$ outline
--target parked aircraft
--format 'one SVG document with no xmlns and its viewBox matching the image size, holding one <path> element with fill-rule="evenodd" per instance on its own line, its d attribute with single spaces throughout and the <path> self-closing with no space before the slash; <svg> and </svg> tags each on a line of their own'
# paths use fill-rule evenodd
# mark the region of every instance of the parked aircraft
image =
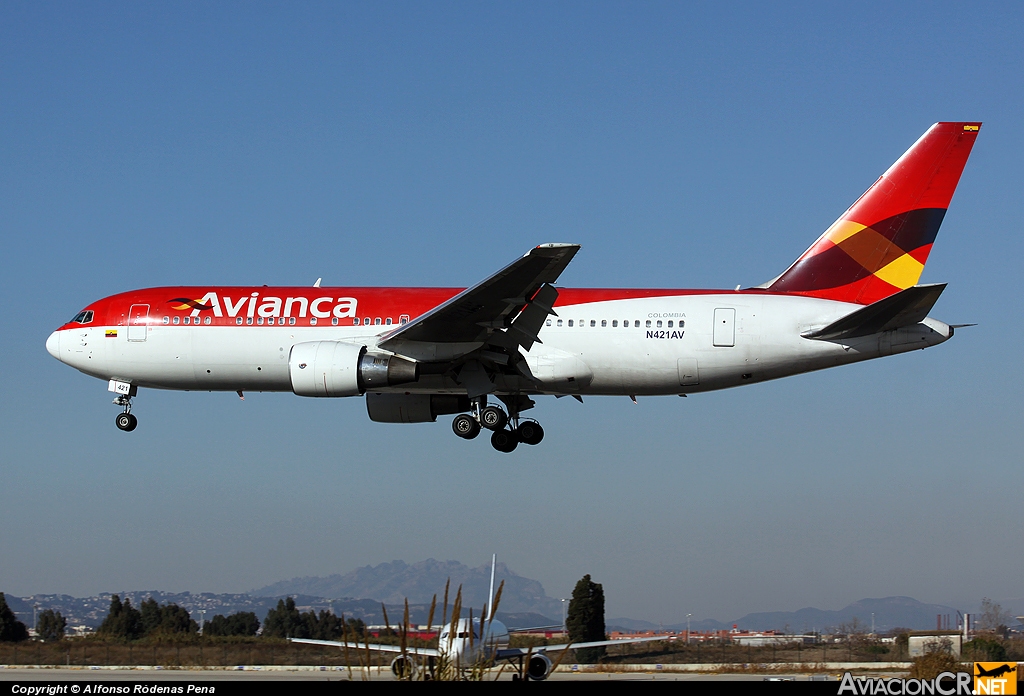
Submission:
<svg viewBox="0 0 1024 696">
<path fill-rule="evenodd" d="M 121 293 L 90 304 L 46 339 L 49 354 L 80 371 L 107 381 L 118 405 L 117 428 L 131 432 L 138 423 L 130 408 L 139 388 L 214 391 L 284 391 L 307 397 L 365 397 L 369 418 L 382 423 L 430 422 L 451 413 L 454 433 L 467 440 L 488 429 L 493 447 L 504 452 L 540 442 L 545 432 L 535 420 L 521 418 L 537 396 L 642 395 L 681 395 L 733 387 L 933 346 L 948 340 L 957 328 L 927 316 L 946 285 L 917 284 L 980 127 L 978 122 L 937 122 L 783 273 L 763 285 L 733 290 L 640 289 L 574 289 L 555 287 L 555 282 L 580 248 L 577 244 L 542 244 L 470 289 L 298 287 L 164 287 Z"/>
<path fill-rule="evenodd" d="M 497 604 L 494 586 L 496 557 L 492 555 L 492 568 L 487 607 L 478 618 L 453 615 L 450 622 L 444 621 L 438 636 L 438 648 L 413 647 L 402 645 L 361 643 L 357 641 L 334 641 L 291 638 L 291 642 L 333 647 L 355 651 L 366 650 L 398 654 L 391 662 L 391 669 L 396 676 L 414 677 L 421 669 L 465 671 L 490 668 L 506 660 L 515 669 L 514 678 L 541 681 L 549 676 L 554 666 L 548 654 L 567 650 L 645 642 L 671 640 L 669 636 L 662 636 L 570 643 L 529 648 L 509 648 L 510 634 L 534 629 L 509 630 L 495 615 Z"/>
</svg>

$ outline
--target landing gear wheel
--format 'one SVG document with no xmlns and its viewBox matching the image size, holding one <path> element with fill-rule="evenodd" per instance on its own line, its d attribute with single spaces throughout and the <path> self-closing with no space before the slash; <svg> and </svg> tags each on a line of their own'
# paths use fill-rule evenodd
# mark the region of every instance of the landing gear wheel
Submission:
<svg viewBox="0 0 1024 696">
<path fill-rule="evenodd" d="M 480 425 L 474 418 L 467 414 L 458 414 L 452 422 L 452 428 L 455 434 L 460 437 L 467 440 L 472 439 L 478 436 L 481 430 Z"/>
<path fill-rule="evenodd" d="M 480 424 L 489 430 L 498 431 L 502 430 L 508 422 L 508 418 L 504 411 L 495 406 L 489 406 L 482 409 L 480 413 Z"/>
<path fill-rule="evenodd" d="M 129 413 L 120 413 L 115 420 L 116 427 L 123 431 L 130 432 L 134 430 L 137 426 L 137 418 L 133 415 Z"/>
<path fill-rule="evenodd" d="M 510 453 L 516 449 L 519 440 L 514 431 L 504 429 L 495 431 L 491 437 L 491 444 L 497 450 L 504 453 Z"/>
<path fill-rule="evenodd" d="M 543 428 L 535 421 L 523 421 L 516 430 L 516 434 L 521 442 L 528 445 L 536 445 L 540 443 L 544 436 Z"/>
</svg>

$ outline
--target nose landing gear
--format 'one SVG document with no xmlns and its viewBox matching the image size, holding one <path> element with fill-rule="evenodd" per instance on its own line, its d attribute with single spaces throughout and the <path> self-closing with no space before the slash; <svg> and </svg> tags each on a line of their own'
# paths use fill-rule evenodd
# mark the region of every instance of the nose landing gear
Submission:
<svg viewBox="0 0 1024 696">
<path fill-rule="evenodd" d="M 131 432 L 137 427 L 138 421 L 136 417 L 131 412 L 131 397 L 126 395 L 119 395 L 113 402 L 115 405 L 122 406 L 125 410 L 116 416 L 115 423 L 116 427 L 122 431 Z"/>
</svg>

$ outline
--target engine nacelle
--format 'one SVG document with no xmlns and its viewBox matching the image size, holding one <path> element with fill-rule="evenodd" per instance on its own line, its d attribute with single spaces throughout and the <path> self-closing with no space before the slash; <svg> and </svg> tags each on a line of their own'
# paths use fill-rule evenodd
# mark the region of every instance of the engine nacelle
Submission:
<svg viewBox="0 0 1024 696">
<path fill-rule="evenodd" d="M 404 655 L 400 655 L 391 662 L 391 670 L 396 678 L 402 680 L 411 680 L 415 679 L 418 668 L 417 662 L 410 656 Z"/>
<path fill-rule="evenodd" d="M 337 397 L 362 395 L 368 389 L 399 385 L 416 381 L 418 377 L 418 363 L 397 356 L 368 353 L 366 346 L 338 341 L 318 341 L 297 344 L 293 346 L 289 355 L 289 374 L 293 392 L 299 396 L 322 397 Z"/>
<path fill-rule="evenodd" d="M 544 680 L 550 675 L 552 668 L 552 662 L 546 655 L 542 653 L 531 655 L 526 671 L 528 680 L 540 681 Z"/>
<path fill-rule="evenodd" d="M 452 395 L 400 394 L 367 392 L 366 397 L 367 411 L 371 421 L 391 423 L 407 423 L 434 422 L 438 415 L 461 413 L 470 410 L 469 397 Z"/>
</svg>

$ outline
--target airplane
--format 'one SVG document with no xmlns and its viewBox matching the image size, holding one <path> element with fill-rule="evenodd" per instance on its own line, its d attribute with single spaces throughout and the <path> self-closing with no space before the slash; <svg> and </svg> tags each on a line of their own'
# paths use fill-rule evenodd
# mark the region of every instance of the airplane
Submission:
<svg viewBox="0 0 1024 696">
<path fill-rule="evenodd" d="M 320 287 L 320 279 L 311 287 L 160 287 L 117 294 L 91 303 L 46 339 L 46 351 L 64 363 L 106 382 L 122 412 L 115 417 L 118 429 L 132 432 L 138 422 L 130 407 L 140 388 L 208 391 L 276 391 L 321 398 L 364 396 L 370 420 L 391 423 L 435 422 L 439 415 L 454 415 L 451 426 L 457 436 L 471 440 L 487 429 L 493 447 L 502 452 L 541 442 L 545 432 L 537 420 L 521 417 L 542 394 L 556 397 L 686 395 L 749 384 L 934 346 L 950 339 L 958 327 L 927 317 L 946 284 L 917 284 L 981 126 L 979 122 L 936 122 L 784 272 L 764 284 L 732 290 L 652 289 L 572 289 L 554 285 L 579 250 L 579 244 L 543 243 L 471 288 Z"/>
<path fill-rule="evenodd" d="M 332 647 L 346 650 L 397 653 L 390 666 L 394 676 L 401 678 L 414 678 L 425 668 L 427 676 L 436 676 L 437 671 L 453 670 L 453 676 L 466 671 L 491 668 L 505 660 L 514 667 L 513 680 L 542 681 L 548 678 L 557 663 L 553 663 L 547 654 L 574 649 L 657 641 L 672 640 L 670 636 L 655 636 L 538 646 L 530 648 L 509 648 L 510 634 L 539 629 L 529 628 L 511 630 L 502 622 L 495 618 L 501 590 L 496 595 L 494 586 L 496 562 L 496 555 L 492 555 L 492 565 L 487 605 L 479 617 L 461 617 L 455 608 L 450 621 L 444 621 L 438 636 L 438 648 L 430 648 L 351 641 L 334 641 L 311 639 L 289 638 L 290 642 Z"/>
</svg>

